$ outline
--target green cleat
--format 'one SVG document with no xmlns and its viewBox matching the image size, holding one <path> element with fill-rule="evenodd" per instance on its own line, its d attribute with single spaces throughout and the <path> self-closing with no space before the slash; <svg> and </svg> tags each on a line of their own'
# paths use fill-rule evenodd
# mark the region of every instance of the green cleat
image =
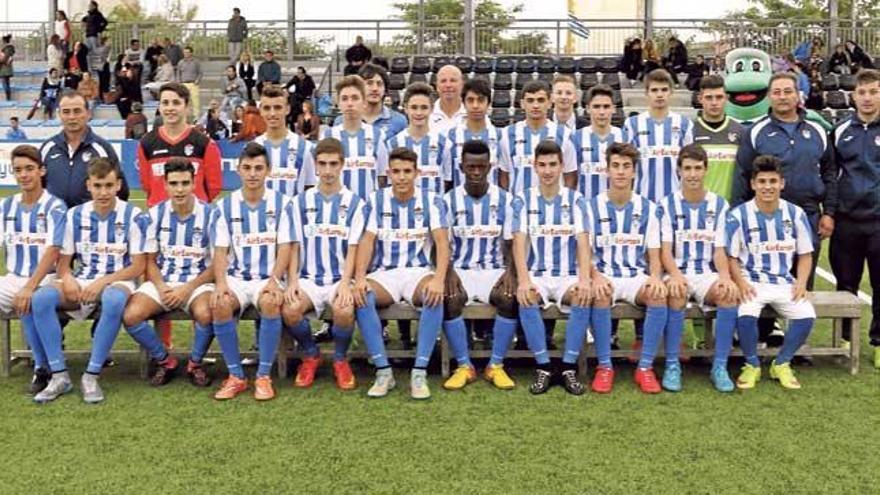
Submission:
<svg viewBox="0 0 880 495">
<path fill-rule="evenodd" d="M 802 387 L 794 375 L 793 371 L 791 368 L 790 363 L 785 363 L 780 365 L 775 363 L 775 361 L 771 364 L 770 373 L 770 377 L 778 381 L 784 388 L 792 390 L 797 390 Z"/>
<path fill-rule="evenodd" d="M 741 373 L 737 379 L 737 388 L 745 390 L 754 388 L 761 377 L 761 371 L 760 367 L 756 367 L 746 363 L 741 369 Z"/>
</svg>

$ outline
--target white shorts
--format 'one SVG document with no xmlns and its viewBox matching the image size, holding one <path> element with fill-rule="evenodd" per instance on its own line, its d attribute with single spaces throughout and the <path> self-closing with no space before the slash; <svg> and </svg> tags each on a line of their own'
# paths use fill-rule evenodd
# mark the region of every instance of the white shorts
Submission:
<svg viewBox="0 0 880 495">
<path fill-rule="evenodd" d="M 764 306 L 771 305 L 777 313 L 786 319 L 792 319 L 817 318 L 812 304 L 805 299 L 796 302 L 792 301 L 792 285 L 786 283 L 780 285 L 765 283 L 753 283 L 756 293 L 753 299 L 740 305 L 738 309 L 738 317 L 746 316 L 759 317 Z"/>
<path fill-rule="evenodd" d="M 504 273 L 504 269 L 469 269 L 465 270 L 455 270 L 468 297 L 467 305 L 481 303 L 486 304 L 490 304 L 490 293 Z"/>
<path fill-rule="evenodd" d="M 429 268 L 417 267 L 407 267 L 388 270 L 379 270 L 368 274 L 367 278 L 381 285 L 391 296 L 394 302 L 404 301 L 413 304 L 413 295 L 420 281 L 429 275 L 433 275 L 433 270 Z"/>
<path fill-rule="evenodd" d="M 155 285 L 153 282 L 145 282 L 139 286 L 136 292 L 145 295 L 157 303 L 161 307 L 163 311 L 169 311 L 170 309 L 162 303 L 161 298 Z M 214 288 L 212 284 L 203 284 L 194 290 L 182 309 L 188 313 L 191 304 L 197 297 L 205 293 L 212 292 Z M 175 288 L 185 284 L 181 282 L 168 282 L 167 285 L 172 288 Z"/>
<path fill-rule="evenodd" d="M 720 279 L 717 273 L 712 272 L 703 274 L 683 274 L 688 284 L 688 298 L 695 301 L 702 307 L 707 307 L 706 297 L 714 284 Z M 664 282 L 668 282 L 670 277 L 668 275 L 664 277 Z"/>
<path fill-rule="evenodd" d="M 324 312 L 328 306 L 332 306 L 333 299 L 339 286 L 339 282 L 326 286 L 319 286 L 313 280 L 307 279 L 299 279 L 299 285 L 300 289 L 310 300 L 315 310 L 306 316 L 320 317 Z"/>
<path fill-rule="evenodd" d="M 570 312 L 570 307 L 562 304 L 563 297 L 570 288 L 578 283 L 578 276 L 546 276 L 532 277 L 532 283 L 537 287 L 543 301 L 543 307 L 547 308 L 555 303 L 562 313 L 566 313 Z"/>
<path fill-rule="evenodd" d="M 96 309 L 97 303 L 81 304 L 79 309 L 68 310 L 64 311 L 73 319 L 78 321 L 88 319 Z M 117 281 L 104 288 L 115 287 L 121 287 L 127 289 L 129 296 L 135 292 L 136 286 L 134 281 L 127 280 L 125 281 Z M 82 279 L 78 278 L 76 280 L 80 288 L 84 288 L 95 281 L 94 279 Z M 100 300 L 100 296 L 99 294 L 98 300 Z"/>
<path fill-rule="evenodd" d="M 227 284 L 231 292 L 235 295 L 240 307 L 239 312 L 243 312 L 251 305 L 255 306 L 258 311 L 260 309 L 257 304 L 259 295 L 264 288 L 272 279 L 270 278 L 262 279 L 258 279 L 247 281 L 243 279 L 231 276 L 227 276 Z M 215 284 L 207 284 L 202 287 L 207 287 L 206 291 L 210 292 L 215 290 Z M 281 290 L 285 289 L 282 285 Z"/>
<path fill-rule="evenodd" d="M 13 309 L 12 305 L 14 298 L 25 286 L 30 278 L 24 277 L 20 277 L 14 274 L 8 274 L 0 277 L 0 312 L 11 313 Z M 44 277 L 39 286 L 40 287 L 50 284 L 56 281 L 55 274 L 49 274 Z"/>
<path fill-rule="evenodd" d="M 607 277 L 613 288 L 613 299 L 612 303 L 620 301 L 624 301 L 637 306 L 637 297 L 641 289 L 645 284 L 649 277 L 644 274 L 638 274 L 632 277 Z"/>
</svg>

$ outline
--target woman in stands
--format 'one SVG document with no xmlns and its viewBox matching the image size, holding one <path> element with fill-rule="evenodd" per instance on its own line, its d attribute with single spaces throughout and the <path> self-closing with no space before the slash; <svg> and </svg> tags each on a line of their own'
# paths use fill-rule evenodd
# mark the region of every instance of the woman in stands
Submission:
<svg viewBox="0 0 880 495">
<path fill-rule="evenodd" d="M 70 45 L 71 34 L 71 30 L 69 21 L 65 11 L 63 10 L 57 10 L 54 23 L 54 34 L 58 35 L 60 39 L 62 48 L 64 53 L 67 53 Z"/>
<path fill-rule="evenodd" d="M 61 39 L 57 34 L 53 34 L 50 38 L 46 51 L 48 69 L 57 69 L 59 72 L 63 70 L 65 61 L 66 52 L 62 46 Z"/>
<path fill-rule="evenodd" d="M 621 68 L 626 74 L 631 86 L 639 79 L 644 67 L 643 53 L 642 46 L 642 42 L 640 38 L 634 38 L 625 45 L 623 58 L 621 62 Z"/>
<path fill-rule="evenodd" d="M 839 74 L 850 74 L 853 62 L 850 57 L 850 54 L 848 53 L 844 44 L 842 43 L 836 45 L 834 54 L 830 58 L 828 66 L 831 72 Z"/>
<path fill-rule="evenodd" d="M 244 81 L 247 88 L 247 99 L 252 101 L 253 97 L 252 93 L 255 85 L 256 85 L 254 64 L 252 62 L 250 53 L 246 50 L 241 53 L 237 69 L 238 76 Z"/>
<path fill-rule="evenodd" d="M 53 119 L 57 103 L 57 98 L 61 88 L 61 80 L 59 76 L 59 71 L 55 68 L 51 68 L 47 76 L 43 81 L 41 86 L 39 98 L 44 114 L 44 120 Z"/>
<path fill-rule="evenodd" d="M 662 61 L 653 40 L 649 39 L 644 41 L 644 68 L 640 80 L 647 74 L 656 69 L 661 67 Z"/>
<path fill-rule="evenodd" d="M 852 73 L 856 73 L 861 69 L 874 69 L 874 64 L 870 56 L 853 40 L 847 40 L 845 44 L 845 49 L 848 54 L 852 64 Z"/>
<path fill-rule="evenodd" d="M 312 101 L 308 100 L 303 102 L 302 109 L 302 113 L 298 116 L 296 124 L 296 132 L 301 136 L 309 140 L 314 141 L 318 140 L 321 121 L 319 116 L 315 113 Z"/>
</svg>

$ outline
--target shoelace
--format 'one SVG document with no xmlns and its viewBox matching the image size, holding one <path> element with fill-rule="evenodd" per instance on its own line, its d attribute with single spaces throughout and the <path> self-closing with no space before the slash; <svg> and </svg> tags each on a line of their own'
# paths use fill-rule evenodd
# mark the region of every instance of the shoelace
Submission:
<svg viewBox="0 0 880 495">
<path fill-rule="evenodd" d="M 550 373 L 544 372 L 539 371 L 538 376 L 536 382 L 537 388 L 544 388 L 546 385 L 550 377 Z"/>
</svg>

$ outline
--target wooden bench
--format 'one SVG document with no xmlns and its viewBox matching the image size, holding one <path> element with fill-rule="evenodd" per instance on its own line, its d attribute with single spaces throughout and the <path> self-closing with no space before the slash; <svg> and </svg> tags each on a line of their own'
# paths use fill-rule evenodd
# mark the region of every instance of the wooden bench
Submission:
<svg viewBox="0 0 880 495">
<path fill-rule="evenodd" d="M 816 292 L 809 295 L 819 319 L 833 319 L 831 342 L 829 346 L 805 346 L 798 352 L 802 355 L 821 356 L 839 356 L 848 358 L 851 373 L 856 374 L 859 368 L 861 300 L 847 292 Z M 30 349 L 11 349 L 11 321 L 18 318 L 14 315 L 0 313 L 0 376 L 9 377 L 13 364 L 32 357 Z M 687 354 L 691 356 L 712 357 L 714 350 L 713 311 L 703 312 L 699 307 L 691 306 L 686 311 L 686 319 L 706 319 L 706 349 L 689 350 Z M 407 304 L 397 304 L 379 311 L 380 317 L 386 320 L 419 320 L 419 312 Z M 277 369 L 279 376 L 287 376 L 289 359 L 297 356 L 294 346 L 286 336 L 282 340 Z M 619 320 L 636 320 L 644 318 L 644 310 L 628 304 L 616 304 L 612 310 L 612 318 Z M 489 320 L 495 317 L 495 309 L 487 305 L 472 305 L 464 308 L 463 317 L 467 320 Z M 439 349 L 443 377 L 449 376 L 452 357 L 445 338 L 441 338 Z M 415 349 L 405 349 L 392 346 L 387 349 L 388 358 L 415 359 Z M 582 376 L 586 374 L 586 359 L 595 356 L 595 348 L 586 344 L 579 360 L 579 369 Z M 147 356 L 141 351 L 126 351 L 114 350 L 113 355 L 140 354 L 142 372 L 146 372 Z M 565 319 L 566 315 L 553 306 L 544 312 L 543 317 L 550 319 Z M 471 349 L 470 356 L 476 359 L 484 359 L 492 356 L 489 349 Z M 511 349 L 508 353 L 508 358 L 532 358 L 531 351 Z M 189 320 L 189 316 L 180 311 L 161 315 L 161 319 L 178 320 Z M 368 359 L 368 353 L 364 349 L 350 351 L 350 359 Z M 841 332 L 845 330 L 849 331 L 851 336 L 849 349 L 842 347 Z M 89 350 L 67 350 L 66 356 L 88 356 Z M 629 350 L 612 351 L 612 357 L 629 357 L 635 354 Z M 242 315 L 242 320 L 255 320 L 258 314 L 251 308 Z M 775 355 L 776 349 L 760 349 L 759 354 L 763 356 Z M 766 308 L 761 316 L 779 317 L 772 309 Z M 322 351 L 326 358 L 332 355 L 331 346 L 323 346 Z M 560 358 L 563 352 L 558 350 L 549 352 L 553 358 Z M 738 357 L 742 353 L 735 348 L 730 355 Z M 256 356 L 255 352 L 243 352 L 242 356 Z M 657 355 L 663 355 L 661 347 Z M 220 354 L 213 351 L 210 355 Z"/>
</svg>

